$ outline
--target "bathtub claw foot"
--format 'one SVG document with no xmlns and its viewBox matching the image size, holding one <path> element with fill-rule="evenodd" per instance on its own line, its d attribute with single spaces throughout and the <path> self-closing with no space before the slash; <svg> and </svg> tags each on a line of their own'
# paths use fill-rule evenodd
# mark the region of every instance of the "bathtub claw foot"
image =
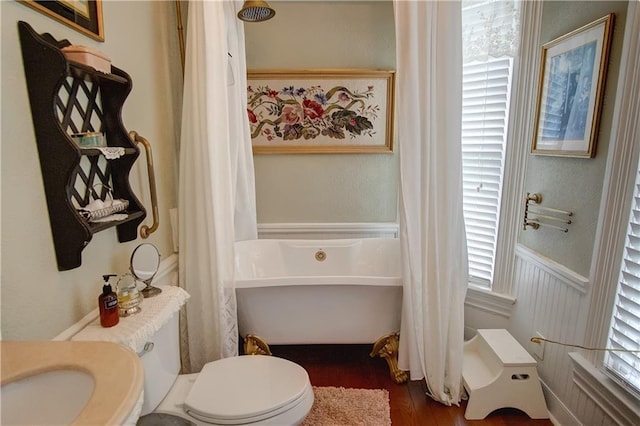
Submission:
<svg viewBox="0 0 640 426">
<path fill-rule="evenodd" d="M 247 355 L 267 355 L 271 356 L 272 354 L 267 343 L 259 337 L 254 335 L 249 334 L 244 337 L 244 353 Z"/>
<path fill-rule="evenodd" d="M 373 348 L 370 354 L 370 357 L 380 356 L 380 357 L 385 359 L 389 367 L 391 376 L 395 383 L 400 384 L 405 383 L 408 378 L 407 372 L 399 369 L 398 364 L 399 332 L 395 332 L 380 338 L 374 343 Z"/>
</svg>

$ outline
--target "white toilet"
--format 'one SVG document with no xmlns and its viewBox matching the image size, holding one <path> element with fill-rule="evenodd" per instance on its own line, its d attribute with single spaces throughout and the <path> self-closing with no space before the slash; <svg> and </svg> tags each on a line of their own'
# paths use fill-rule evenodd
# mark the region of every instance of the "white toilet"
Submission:
<svg viewBox="0 0 640 426">
<path fill-rule="evenodd" d="M 177 416 L 198 425 L 298 425 L 306 418 L 313 404 L 314 396 L 307 372 L 300 366 L 287 360 L 271 356 L 251 355 L 227 358 L 206 364 L 200 373 L 179 376 L 178 323 L 177 314 L 157 332 L 153 340 L 153 349 L 141 356 L 145 372 L 144 399 L 141 416 L 152 412 Z"/>
<path fill-rule="evenodd" d="M 206 364 L 200 373 L 180 375 L 178 310 L 188 297 L 184 290 L 171 286 L 163 286 L 161 295 L 143 300 L 141 313 L 133 316 L 122 318 L 117 326 L 107 329 L 100 327 L 99 323 L 90 325 L 73 337 L 73 340 L 107 340 L 116 341 L 137 351 L 145 369 L 144 394 L 138 425 L 176 425 L 185 424 L 208 425 L 266 425 L 281 426 L 298 425 L 306 418 L 315 400 L 307 372 L 300 366 L 287 360 L 271 356 L 251 355 L 226 358 Z"/>
</svg>

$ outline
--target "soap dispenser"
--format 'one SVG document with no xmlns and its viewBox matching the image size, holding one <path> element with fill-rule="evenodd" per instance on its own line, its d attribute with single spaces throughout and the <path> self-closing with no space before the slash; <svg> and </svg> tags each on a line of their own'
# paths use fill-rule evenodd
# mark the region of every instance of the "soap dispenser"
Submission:
<svg viewBox="0 0 640 426">
<path fill-rule="evenodd" d="M 117 275 L 113 274 L 103 275 L 104 284 L 102 293 L 98 298 L 100 317 L 100 324 L 104 327 L 111 327 L 119 323 L 118 304 L 118 299 L 109 282 L 109 278 Z"/>
</svg>

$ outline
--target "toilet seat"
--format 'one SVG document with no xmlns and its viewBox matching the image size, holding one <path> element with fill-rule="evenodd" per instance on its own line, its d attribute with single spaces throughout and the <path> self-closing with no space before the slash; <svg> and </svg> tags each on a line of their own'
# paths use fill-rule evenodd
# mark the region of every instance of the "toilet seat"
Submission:
<svg viewBox="0 0 640 426">
<path fill-rule="evenodd" d="M 313 398 L 313 393 L 307 372 L 300 366 L 292 362 L 277 357 L 256 355 L 246 355 L 227 358 L 206 364 L 200 373 L 184 401 L 183 408 L 186 413 L 195 418 L 208 423 L 224 425 L 235 425 L 259 422 L 289 411 Z"/>
</svg>

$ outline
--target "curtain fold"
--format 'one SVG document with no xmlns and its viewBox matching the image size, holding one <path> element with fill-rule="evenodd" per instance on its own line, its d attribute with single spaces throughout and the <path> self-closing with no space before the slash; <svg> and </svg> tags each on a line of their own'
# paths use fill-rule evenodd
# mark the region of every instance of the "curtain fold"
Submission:
<svg viewBox="0 0 640 426">
<path fill-rule="evenodd" d="M 192 295 L 186 309 L 189 359 L 192 372 L 200 371 L 204 364 L 216 359 L 238 354 L 238 342 L 234 280 L 234 244 L 236 240 L 257 238 L 253 163 L 246 109 L 246 71 L 243 25 L 235 16 L 242 3 L 233 1 L 214 2 L 193 1 L 189 3 L 179 174 L 179 242 L 180 284 Z"/>
<path fill-rule="evenodd" d="M 397 106 L 400 171 L 400 234 L 403 263 L 404 292 L 399 357 L 399 368 L 409 371 L 412 380 L 425 378 L 431 397 L 445 405 L 459 404 L 462 392 L 461 379 L 464 320 L 464 299 L 468 282 L 468 263 L 462 204 L 461 143 L 461 88 L 462 84 L 461 35 L 461 8 L 459 2 L 427 2 L 394 0 L 396 36 L 397 75 Z"/>
</svg>

